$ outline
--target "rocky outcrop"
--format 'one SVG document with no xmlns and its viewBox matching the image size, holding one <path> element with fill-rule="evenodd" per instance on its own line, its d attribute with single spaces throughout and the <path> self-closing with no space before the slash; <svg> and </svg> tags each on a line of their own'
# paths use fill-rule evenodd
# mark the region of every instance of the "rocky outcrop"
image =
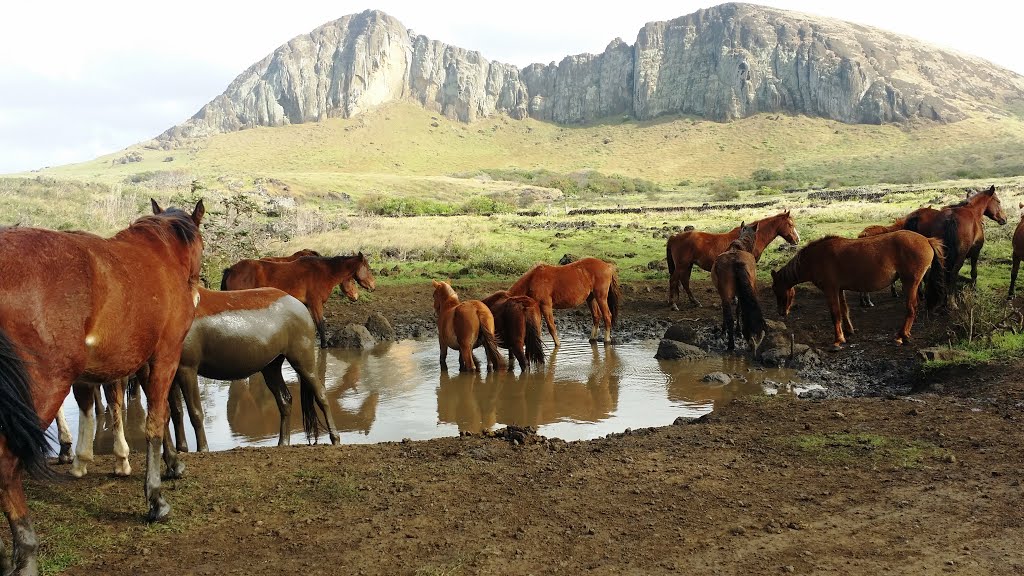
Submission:
<svg viewBox="0 0 1024 576">
<path fill-rule="evenodd" d="M 183 124 L 170 129 L 159 137 L 164 143 L 259 126 L 276 126 L 352 116 L 394 100 L 411 100 L 450 118 L 468 122 L 495 114 L 572 124 L 620 114 L 643 120 L 666 114 L 686 113 L 724 122 L 762 112 L 787 112 L 818 116 L 849 123 L 900 122 L 916 118 L 954 122 L 972 111 L 1005 109 L 1008 100 L 1024 100 L 1024 78 L 982 60 L 945 51 L 902 36 L 854 24 L 753 5 L 724 4 L 669 21 L 648 23 L 641 29 L 633 46 L 614 39 L 601 54 L 570 55 L 557 64 L 533 64 L 523 69 L 488 60 L 479 53 L 418 36 L 389 15 L 373 10 L 335 20 L 288 42 L 238 76 L 225 91 Z"/>
</svg>

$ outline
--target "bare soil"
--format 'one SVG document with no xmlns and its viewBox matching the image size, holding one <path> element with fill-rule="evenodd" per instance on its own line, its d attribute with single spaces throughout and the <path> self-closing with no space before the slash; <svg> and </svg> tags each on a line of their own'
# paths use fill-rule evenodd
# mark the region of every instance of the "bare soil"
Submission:
<svg viewBox="0 0 1024 576">
<path fill-rule="evenodd" d="M 1024 574 L 1024 490 L 1021 486 L 1024 391 L 1017 366 L 1000 365 L 920 376 L 913 345 L 898 349 L 891 341 L 903 307 L 889 296 L 878 294 L 878 308 L 853 313 L 858 330 L 847 351 L 821 353 L 824 365 L 815 372 L 835 397 L 824 399 L 757 396 L 734 401 L 697 422 L 630 431 L 596 440 L 567 443 L 514 430 L 495 437 L 481 435 L 376 445 L 241 449 L 211 454 L 186 454 L 187 478 L 164 483 L 173 509 L 171 522 L 147 527 L 143 521 L 142 454 L 132 454 L 133 476 L 124 480 L 98 473 L 81 480 L 63 479 L 67 467 L 55 464 L 62 480 L 28 483 L 45 562 L 70 574 L 671 574 L 880 574 Z M 429 282 L 422 286 L 382 287 L 356 305 L 333 301 L 328 312 L 334 329 L 380 310 L 402 335 L 431 333 L 432 317 Z M 710 306 L 671 313 L 665 304 L 665 282 L 629 284 L 618 339 L 658 337 L 670 322 L 687 321 L 706 329 L 720 322 L 720 311 Z M 831 344 L 831 324 L 819 292 L 802 290 L 788 326 L 798 340 L 823 347 Z M 920 319 L 915 345 L 945 341 L 942 318 Z M 559 325 L 568 336 L 588 330 L 589 316 L 571 311 L 559 315 Z M 695 284 L 707 305 L 714 299 L 704 279 Z M 497 286 L 466 288 L 463 296 L 482 296 Z M 94 471 L 111 470 L 110 457 L 99 457 Z M 760 294 L 770 317 L 775 316 L 770 293 Z"/>
</svg>

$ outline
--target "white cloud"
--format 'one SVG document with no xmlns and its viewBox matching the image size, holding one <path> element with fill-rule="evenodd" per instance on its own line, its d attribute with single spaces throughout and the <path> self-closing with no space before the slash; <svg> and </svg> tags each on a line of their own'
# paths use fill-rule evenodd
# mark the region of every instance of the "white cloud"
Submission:
<svg viewBox="0 0 1024 576">
<path fill-rule="evenodd" d="M 418 33 L 445 42 L 480 51 L 485 57 L 521 66 L 560 60 L 564 55 L 601 51 L 616 36 L 632 44 L 644 22 L 671 19 L 714 4 L 710 2 L 652 0 L 606 5 L 591 2 L 522 0 L 514 3 L 490 3 L 477 0 L 457 0 L 435 3 L 418 0 L 379 0 L 373 4 L 320 0 L 289 3 L 254 1 L 244 3 L 183 0 L 171 3 L 111 1 L 16 2 L 4 7 L 4 28 L 0 43 L 0 173 L 88 159 L 149 138 L 187 118 L 223 90 L 235 76 L 291 38 L 344 15 L 375 7 L 387 12 Z M 849 20 L 909 35 L 985 59 L 1024 73 L 1024 52 L 1016 46 L 1021 9 L 1010 3 L 981 0 L 951 8 L 932 2 L 776 0 L 764 2 L 778 7 Z"/>
</svg>

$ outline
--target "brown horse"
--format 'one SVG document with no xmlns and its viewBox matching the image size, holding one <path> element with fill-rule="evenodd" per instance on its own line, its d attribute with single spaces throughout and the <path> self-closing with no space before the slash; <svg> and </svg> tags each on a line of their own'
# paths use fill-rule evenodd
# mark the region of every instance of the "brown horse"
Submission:
<svg viewBox="0 0 1024 576">
<path fill-rule="evenodd" d="M 277 256 L 261 257 L 259 260 L 270 262 L 290 262 L 304 256 L 316 256 L 318 257 L 323 256 L 318 252 L 311 249 L 300 249 L 292 254 L 285 256 Z"/>
<path fill-rule="evenodd" d="M 83 232 L 63 232 L 21 227 L 0 229 L 0 365 L 0 504 L 13 532 L 15 574 L 37 574 L 37 540 L 29 518 L 21 479 L 24 470 L 45 475 L 48 445 L 44 431 L 75 382 L 99 384 L 122 378 L 148 363 L 152 374 L 145 388 L 148 401 L 145 491 L 149 504 L 149 520 L 164 519 L 171 509 L 161 495 L 159 457 L 168 411 L 168 392 L 184 339 L 194 316 L 203 244 L 198 226 L 205 210 L 200 200 L 191 214 L 175 209 L 164 210 L 153 200 L 153 216 L 143 216 L 109 240 Z"/>
<path fill-rule="evenodd" d="M 669 305 L 674 310 L 679 310 L 676 302 L 681 284 L 693 306 L 701 306 L 692 293 L 689 283 L 693 265 L 696 264 L 705 270 L 710 271 L 716 257 L 728 249 L 730 243 L 739 237 L 740 228 L 738 227 L 726 233 L 713 233 L 694 231 L 683 232 L 669 238 L 666 247 L 667 262 L 670 275 L 669 294 Z M 777 237 L 781 237 L 792 245 L 799 243 L 799 236 L 793 219 L 788 210 L 773 216 L 756 221 L 757 231 L 752 253 L 756 262 L 767 246 Z"/>
<path fill-rule="evenodd" d="M 955 294 L 956 282 L 959 276 L 959 271 L 967 260 L 971 260 L 971 282 L 976 284 L 978 259 L 985 240 L 984 234 L 983 217 L 987 217 L 1004 226 L 1007 219 L 993 185 L 988 189 L 969 196 L 966 200 L 939 210 L 924 208 L 915 211 L 908 215 L 904 228 L 932 238 L 942 238 L 945 250 L 947 291 L 950 295 Z"/>
<path fill-rule="evenodd" d="M 1015 285 L 1021 260 L 1024 260 L 1024 212 L 1022 212 L 1022 217 L 1015 230 L 1012 241 L 1012 261 L 1011 276 L 1008 295 L 1008 298 L 1013 299 L 1015 292 Z M 1019 203 L 1019 208 L 1024 210 L 1024 203 Z"/>
<path fill-rule="evenodd" d="M 611 328 L 617 317 L 619 304 L 622 299 L 616 265 L 590 256 L 565 265 L 537 264 L 513 284 L 507 292 L 512 296 L 526 295 L 534 299 L 539 305 L 556 348 L 561 344 L 554 321 L 553 309 L 573 308 L 587 302 L 591 310 L 593 323 L 590 340 L 596 342 L 602 318 L 605 326 L 604 343 L 611 343 Z"/>
<path fill-rule="evenodd" d="M 315 256 L 303 256 L 289 262 L 276 262 L 248 259 L 240 261 L 223 271 L 221 290 L 235 290 L 262 287 L 273 287 L 284 291 L 296 298 L 305 305 L 315 322 L 321 347 L 328 347 L 324 330 L 324 307 L 335 285 L 339 285 L 350 300 L 357 301 L 359 293 L 356 284 L 372 291 L 375 287 L 375 279 L 364 255 L 360 252 L 354 256 L 319 257 Z"/>
<path fill-rule="evenodd" d="M 754 223 L 749 226 L 741 223 L 739 237 L 729 245 L 729 249 L 718 256 L 712 265 L 711 272 L 712 281 L 720 296 L 723 316 L 723 331 L 728 334 L 728 350 L 735 349 L 735 330 L 736 324 L 733 313 L 733 301 L 737 300 L 737 313 L 735 318 L 741 322 L 743 336 L 747 341 L 752 355 L 756 355 L 757 349 L 765 334 L 765 325 L 760 305 L 756 293 L 756 263 L 752 253 L 758 225 Z"/>
<path fill-rule="evenodd" d="M 457 295 L 450 285 L 444 282 L 433 281 L 434 293 L 434 309 L 437 316 L 438 336 L 440 347 L 440 365 L 443 370 L 447 370 L 446 358 L 449 348 L 460 351 L 460 372 L 479 370 L 479 366 L 471 350 L 482 345 L 485 349 L 488 370 L 505 370 L 504 361 L 497 347 L 494 318 L 487 306 L 479 300 L 460 302 Z"/>
<path fill-rule="evenodd" d="M 843 328 L 844 323 L 852 335 L 854 330 L 843 290 L 870 292 L 879 290 L 890 284 L 897 275 L 905 281 L 906 315 L 895 341 L 901 345 L 910 338 L 910 333 L 917 311 L 919 285 L 930 270 L 926 302 L 930 308 L 938 304 L 942 296 L 941 281 L 944 259 L 941 241 L 908 231 L 898 231 L 890 233 L 855 239 L 827 236 L 811 243 L 802 249 L 780 270 L 771 272 L 780 316 L 788 316 L 795 296 L 794 285 L 809 281 L 823 291 L 829 303 L 835 331 L 834 349 L 839 349 L 846 341 Z"/>
<path fill-rule="evenodd" d="M 862 238 L 904 229 L 906 218 L 900 218 L 890 225 L 871 225 L 866 227 L 857 237 Z M 860 303 L 862 307 L 873 307 L 875 306 L 871 299 L 871 293 L 860 293 Z M 898 293 L 894 282 L 890 287 L 892 296 L 898 298 Z"/>
<path fill-rule="evenodd" d="M 495 324 L 495 331 L 499 344 L 509 350 L 509 371 L 513 370 L 513 355 L 518 362 L 521 370 L 525 371 L 531 362 L 543 363 L 545 359 L 543 342 L 541 338 L 541 330 L 542 318 L 539 305 L 534 299 L 526 296 L 509 296 L 507 291 L 499 291 L 481 300 L 492 312 Z"/>
</svg>

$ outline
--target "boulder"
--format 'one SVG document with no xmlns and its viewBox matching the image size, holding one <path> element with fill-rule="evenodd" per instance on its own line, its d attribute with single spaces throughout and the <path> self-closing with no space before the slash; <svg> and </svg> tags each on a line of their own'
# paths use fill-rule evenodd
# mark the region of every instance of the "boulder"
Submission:
<svg viewBox="0 0 1024 576">
<path fill-rule="evenodd" d="M 329 347 L 360 349 L 368 349 L 373 347 L 376 343 L 373 337 L 364 325 L 353 324 L 348 324 L 339 332 L 332 335 L 328 338 L 328 343 Z"/>
<path fill-rule="evenodd" d="M 964 359 L 968 356 L 965 352 L 947 347 L 938 346 L 936 347 L 931 347 L 918 350 L 917 355 L 922 361 L 945 362 L 956 362 Z"/>
<path fill-rule="evenodd" d="M 373 312 L 369 317 L 364 325 L 370 335 L 377 341 L 391 341 L 396 340 L 396 333 L 387 318 L 378 312 Z"/>
<path fill-rule="evenodd" d="M 691 343 L 697 341 L 697 332 L 690 324 L 677 322 L 668 327 L 663 337 L 665 339 L 674 341 Z"/>
<path fill-rule="evenodd" d="M 729 384 L 732 380 L 731 376 L 723 372 L 713 372 L 705 375 L 701 380 L 702 382 L 721 385 Z"/>
<path fill-rule="evenodd" d="M 707 352 L 695 346 L 673 340 L 663 339 L 660 343 L 655 358 L 663 360 L 697 360 L 705 358 L 708 356 Z"/>
</svg>

